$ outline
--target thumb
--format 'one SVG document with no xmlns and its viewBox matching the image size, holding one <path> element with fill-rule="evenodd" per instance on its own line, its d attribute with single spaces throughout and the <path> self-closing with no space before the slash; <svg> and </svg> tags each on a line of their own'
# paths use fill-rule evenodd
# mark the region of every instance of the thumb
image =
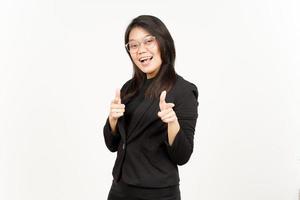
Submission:
<svg viewBox="0 0 300 200">
<path fill-rule="evenodd" d="M 117 89 L 116 89 L 114 103 L 122 104 L 121 103 L 121 98 L 120 93 L 121 93 L 119 88 Z"/>
<path fill-rule="evenodd" d="M 165 102 L 166 95 L 166 91 L 165 90 L 161 93 L 160 98 L 160 100 L 159 105 L 161 110 L 165 109 L 166 101 Z"/>
</svg>

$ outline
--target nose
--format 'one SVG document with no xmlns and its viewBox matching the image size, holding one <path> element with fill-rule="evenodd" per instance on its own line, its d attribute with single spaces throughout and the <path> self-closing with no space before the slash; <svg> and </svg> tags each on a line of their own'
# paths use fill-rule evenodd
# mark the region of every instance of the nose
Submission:
<svg viewBox="0 0 300 200">
<path fill-rule="evenodd" d="M 138 48 L 138 53 L 140 54 L 146 52 L 146 46 L 145 48 L 144 43 L 140 43 L 139 47 Z"/>
</svg>

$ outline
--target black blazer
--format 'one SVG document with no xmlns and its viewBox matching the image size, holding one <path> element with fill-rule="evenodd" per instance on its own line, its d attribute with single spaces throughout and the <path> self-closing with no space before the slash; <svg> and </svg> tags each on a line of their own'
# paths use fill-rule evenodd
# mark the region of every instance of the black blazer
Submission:
<svg viewBox="0 0 300 200">
<path fill-rule="evenodd" d="M 161 121 L 157 114 L 159 111 L 159 99 L 151 101 L 147 99 L 140 103 L 134 112 L 130 123 L 127 130 L 129 134 L 125 133 L 124 117 L 120 117 L 117 124 L 116 135 L 112 134 L 108 119 L 103 129 L 105 142 L 108 149 L 113 152 L 117 151 L 117 156 L 113 170 L 114 181 L 118 182 L 121 178 L 125 183 L 137 186 L 156 188 L 166 187 L 179 184 L 179 178 L 177 165 L 183 165 L 188 161 L 193 151 L 194 132 L 198 115 L 197 109 L 198 105 L 198 94 L 197 87 L 193 84 L 183 79 L 181 76 L 177 75 L 177 79 L 175 84 L 171 91 L 167 92 L 166 98 L 166 102 L 175 104 L 174 110 L 177 116 L 180 125 L 180 129 L 174 140 L 172 146 L 168 145 L 167 124 Z M 121 89 L 121 93 L 126 91 L 130 83 L 129 79 Z M 121 102 L 125 104 L 125 111 L 127 102 Z"/>
</svg>

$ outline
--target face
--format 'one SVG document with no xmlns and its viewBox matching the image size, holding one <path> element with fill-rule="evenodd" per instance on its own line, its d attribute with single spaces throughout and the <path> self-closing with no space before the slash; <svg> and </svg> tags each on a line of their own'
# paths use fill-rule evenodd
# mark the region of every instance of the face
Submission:
<svg viewBox="0 0 300 200">
<path fill-rule="evenodd" d="M 138 27 L 132 29 L 129 35 L 129 42 L 127 46 L 129 47 L 129 52 L 133 61 L 138 68 L 147 75 L 147 79 L 152 78 L 156 76 L 160 69 L 162 62 L 160 51 L 158 44 L 155 38 L 148 32 L 145 29 Z"/>
</svg>

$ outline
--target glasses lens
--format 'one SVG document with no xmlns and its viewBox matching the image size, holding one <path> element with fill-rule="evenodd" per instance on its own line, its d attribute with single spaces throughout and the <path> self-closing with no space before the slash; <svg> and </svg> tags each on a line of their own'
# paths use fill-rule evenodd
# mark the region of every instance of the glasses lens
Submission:
<svg viewBox="0 0 300 200">
<path fill-rule="evenodd" d="M 140 43 L 137 41 L 131 41 L 126 44 L 126 46 L 127 50 L 133 53 L 138 51 L 137 50 L 139 49 Z M 142 42 L 145 47 L 153 47 L 153 46 L 155 43 L 155 37 L 153 36 L 146 36 L 148 37 L 144 38 Z"/>
<path fill-rule="evenodd" d="M 153 36 L 149 36 L 144 39 L 144 44 L 149 47 L 153 45 L 155 41 L 155 37 Z"/>
<path fill-rule="evenodd" d="M 130 41 L 132 42 L 129 42 L 127 46 L 129 51 L 136 51 L 137 50 L 139 46 L 138 42 L 134 41 Z"/>
</svg>

